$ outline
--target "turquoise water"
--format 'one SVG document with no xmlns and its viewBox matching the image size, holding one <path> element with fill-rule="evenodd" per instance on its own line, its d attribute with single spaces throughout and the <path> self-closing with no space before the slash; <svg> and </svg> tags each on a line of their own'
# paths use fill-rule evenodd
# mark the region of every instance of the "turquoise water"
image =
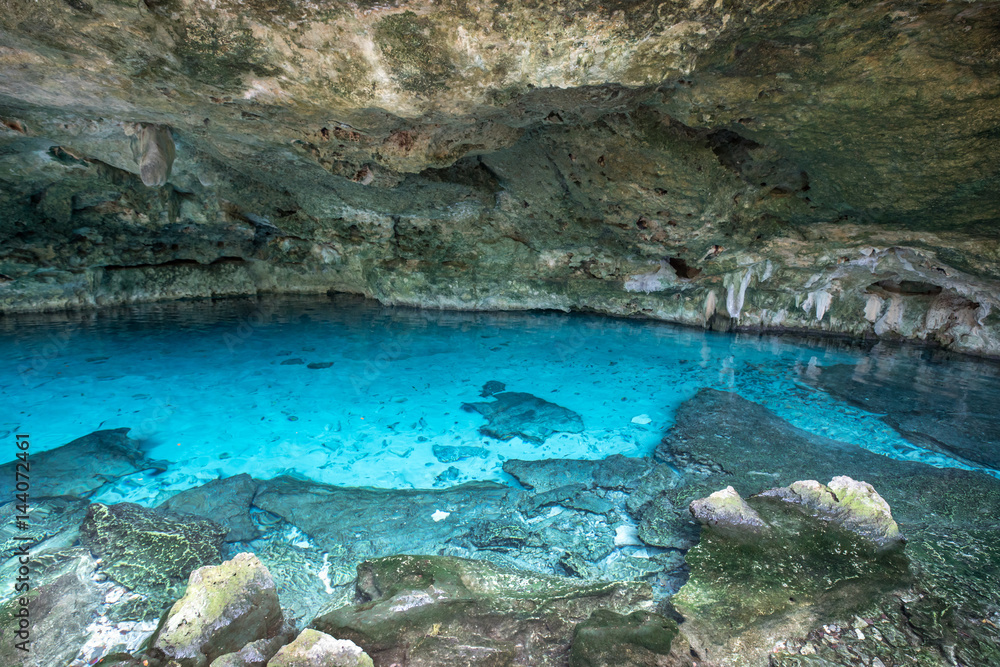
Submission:
<svg viewBox="0 0 1000 667">
<path fill-rule="evenodd" d="M 651 322 L 554 313 L 462 313 L 384 307 L 357 298 L 238 300 L 153 305 L 84 314 L 0 319 L 0 437 L 9 444 L 0 459 L 14 459 L 13 433 L 31 432 L 35 451 L 53 448 L 98 429 L 128 427 L 152 458 L 170 462 L 165 473 L 141 472 L 105 486 L 92 501 L 155 504 L 177 491 L 245 471 L 260 480 L 291 472 L 328 484 L 393 488 L 429 488 L 472 480 L 506 480 L 501 466 L 504 459 L 603 458 L 613 454 L 648 456 L 670 426 L 675 409 L 703 386 L 732 391 L 768 407 L 799 428 L 897 458 L 918 460 L 938 466 L 975 467 L 979 465 L 905 439 L 881 417 L 817 389 L 809 380 L 825 366 L 848 364 L 867 369 L 879 364 L 910 364 L 915 379 L 941 364 L 920 351 L 871 351 L 838 343 L 770 336 L 726 335 Z M 526 392 L 579 414 L 585 427 L 578 433 L 557 433 L 540 444 L 514 438 L 504 441 L 482 434 L 483 415 L 462 409 L 462 403 L 479 401 L 482 386 L 491 379 L 504 383 L 507 391 Z M 962 380 L 995 392 L 1000 386 L 993 365 L 974 361 L 963 366 Z M 457 461 L 440 461 L 433 452 L 434 445 L 483 448 L 483 453 Z"/>
</svg>

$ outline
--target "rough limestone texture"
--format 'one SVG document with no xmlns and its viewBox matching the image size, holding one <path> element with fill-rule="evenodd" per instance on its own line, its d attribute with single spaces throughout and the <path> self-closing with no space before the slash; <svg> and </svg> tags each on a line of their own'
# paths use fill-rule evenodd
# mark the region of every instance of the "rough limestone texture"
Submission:
<svg viewBox="0 0 1000 667">
<path fill-rule="evenodd" d="M 166 605 L 180 594 L 188 577 L 196 568 L 219 562 L 221 547 L 226 530 L 213 522 L 190 515 L 171 514 L 148 509 L 131 503 L 108 504 L 91 504 L 80 528 L 80 542 L 101 559 L 101 570 L 114 580 L 146 598 L 146 603 L 132 610 L 119 609 L 125 616 L 120 620 L 145 620 L 158 618 Z"/>
<path fill-rule="evenodd" d="M 713 493 L 705 498 L 692 501 L 689 506 L 689 510 L 692 516 L 704 525 L 710 526 L 718 532 L 731 532 L 735 534 L 755 533 L 768 528 L 754 509 L 747 504 L 731 485 L 724 489 Z"/>
<path fill-rule="evenodd" d="M 141 470 L 151 469 L 164 470 L 167 463 L 148 459 L 135 441 L 128 438 L 129 428 L 96 431 L 53 449 L 31 454 L 31 472 L 32 498 L 67 496 L 87 497 L 108 482 Z M 13 501 L 16 480 L 14 472 L 17 460 L 0 466 L 0 502 Z"/>
<path fill-rule="evenodd" d="M 551 308 L 647 317 L 718 329 L 790 329 L 916 340 L 984 354 L 1000 355 L 1000 204 L 994 188 L 1000 167 L 997 3 L 829 2 L 610 2 L 568 0 L 558 5 L 519 0 L 471 5 L 458 0 L 338 3 L 73 0 L 61 3 L 9 0 L 0 20 L 0 312 L 86 307 L 168 298 L 285 292 L 347 291 L 398 304 L 475 309 Z"/>
<path fill-rule="evenodd" d="M 273 637 L 256 640 L 245 645 L 238 651 L 221 655 L 210 663 L 209 667 L 266 667 L 267 663 L 277 652 L 283 646 L 292 638 L 284 632 Z"/>
<path fill-rule="evenodd" d="M 363 562 L 358 567 L 357 604 L 337 609 L 315 619 L 310 626 L 334 636 L 351 640 L 363 648 L 379 667 L 402 663 L 413 667 L 452 664 L 477 665 L 517 665 L 547 667 L 566 664 L 574 629 L 599 609 L 626 614 L 650 605 L 651 591 L 648 584 L 628 582 L 584 582 L 497 567 L 489 562 L 437 556 L 396 556 Z"/>
<path fill-rule="evenodd" d="M 870 541 L 881 548 L 893 547 L 905 541 L 887 503 L 869 483 L 856 481 L 846 476 L 837 476 L 827 486 L 814 480 L 796 481 L 788 487 L 767 490 L 761 493 L 761 497 L 771 497 L 804 507 L 816 517 L 835 524 Z"/>
<path fill-rule="evenodd" d="M 152 644 L 152 651 L 176 661 L 183 667 L 204 667 L 220 656 L 238 651 L 248 643 L 277 636 L 283 627 L 283 618 L 274 582 L 270 574 L 257 557 L 249 553 L 240 553 L 231 560 L 216 566 L 206 566 L 192 572 L 184 596 L 172 606 Z"/>
<path fill-rule="evenodd" d="M 373 661 L 360 647 L 348 640 L 336 639 L 322 632 L 308 628 L 301 632 L 295 640 L 280 649 L 276 655 L 267 663 L 267 667 L 373 667 Z"/>
</svg>

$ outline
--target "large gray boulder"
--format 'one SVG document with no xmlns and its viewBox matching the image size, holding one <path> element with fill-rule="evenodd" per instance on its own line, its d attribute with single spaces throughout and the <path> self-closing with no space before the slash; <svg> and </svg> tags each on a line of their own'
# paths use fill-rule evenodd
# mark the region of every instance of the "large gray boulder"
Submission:
<svg viewBox="0 0 1000 667">
<path fill-rule="evenodd" d="M 185 595 L 173 605 L 152 645 L 153 653 L 175 661 L 183 667 L 204 667 L 220 656 L 238 651 L 251 642 L 276 636 L 280 633 L 283 625 L 283 618 L 274 582 L 270 574 L 257 557 L 249 553 L 242 553 L 220 565 L 200 568 L 191 574 Z"/>
<path fill-rule="evenodd" d="M 232 477 L 211 481 L 203 485 L 183 491 L 159 505 L 160 509 L 197 515 L 212 520 L 228 529 L 225 540 L 229 542 L 248 541 L 259 537 L 260 533 L 249 517 L 249 510 L 258 485 L 249 474 L 244 473 Z"/>
</svg>

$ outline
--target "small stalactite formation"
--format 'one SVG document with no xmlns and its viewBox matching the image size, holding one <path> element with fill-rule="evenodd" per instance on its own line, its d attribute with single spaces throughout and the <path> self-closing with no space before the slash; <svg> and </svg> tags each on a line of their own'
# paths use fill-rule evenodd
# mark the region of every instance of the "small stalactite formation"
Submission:
<svg viewBox="0 0 1000 667">
<path fill-rule="evenodd" d="M 159 187 L 164 185 L 168 182 L 175 157 L 175 148 L 170 128 L 164 125 L 138 123 L 125 127 L 125 133 L 131 137 L 131 149 L 135 160 L 139 167 L 140 178 L 145 185 L 151 187 Z"/>
</svg>

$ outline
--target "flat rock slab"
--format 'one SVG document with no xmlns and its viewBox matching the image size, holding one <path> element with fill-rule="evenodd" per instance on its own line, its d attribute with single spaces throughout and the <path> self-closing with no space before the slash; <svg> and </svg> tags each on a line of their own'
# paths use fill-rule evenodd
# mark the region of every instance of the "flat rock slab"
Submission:
<svg viewBox="0 0 1000 667">
<path fill-rule="evenodd" d="M 483 434 L 502 440 L 508 440 L 514 437 L 519 437 L 526 441 L 539 444 L 557 432 L 578 433 L 584 431 L 583 419 L 575 412 L 527 393 L 519 392 L 504 392 L 492 394 L 493 401 L 462 404 L 463 410 L 479 412 L 487 419 L 487 424 L 480 429 Z"/>
<path fill-rule="evenodd" d="M 649 603 L 652 594 L 648 584 L 631 582 L 590 583 L 501 568 L 488 562 L 446 557 L 395 556 L 361 563 L 358 567 L 357 596 L 366 602 L 337 609 L 314 620 L 311 626 L 338 638 L 350 639 L 363 648 L 378 667 L 396 664 L 414 667 L 449 665 L 521 665 L 535 667 L 553 667 L 567 663 L 573 631 L 578 623 L 588 620 L 597 609 L 628 613 Z"/>
<path fill-rule="evenodd" d="M 31 494 L 33 498 L 64 496 L 87 497 L 104 485 L 121 477 L 146 469 L 166 470 L 167 463 L 148 459 L 135 441 L 128 439 L 129 428 L 96 431 L 57 448 L 31 454 Z M 0 465 L 0 504 L 13 500 L 16 461 Z"/>
<path fill-rule="evenodd" d="M 906 357 L 873 361 L 868 359 L 862 364 L 819 367 L 816 373 L 805 375 L 804 380 L 843 401 L 871 412 L 884 414 L 885 422 L 914 444 L 978 465 L 1000 470 L 1000 411 L 996 408 L 1000 400 L 1000 376 L 979 364 L 956 361 L 938 365 L 933 376 L 916 373 Z"/>
<path fill-rule="evenodd" d="M 163 510 L 191 514 L 210 519 L 228 529 L 225 540 L 229 542 L 248 541 L 259 537 L 260 533 L 251 520 L 249 514 L 251 504 L 257 489 L 257 483 L 247 473 L 227 478 L 211 481 L 203 485 L 182 491 L 157 507 Z"/>
<path fill-rule="evenodd" d="M 254 502 L 257 507 L 277 515 L 302 529 L 322 548 L 335 550 L 356 561 L 399 553 L 435 553 L 449 540 L 468 533 L 477 522 L 502 519 L 509 514 L 523 491 L 493 483 L 471 483 L 441 490 L 391 490 L 338 487 L 286 477 L 260 483 Z"/>
</svg>

